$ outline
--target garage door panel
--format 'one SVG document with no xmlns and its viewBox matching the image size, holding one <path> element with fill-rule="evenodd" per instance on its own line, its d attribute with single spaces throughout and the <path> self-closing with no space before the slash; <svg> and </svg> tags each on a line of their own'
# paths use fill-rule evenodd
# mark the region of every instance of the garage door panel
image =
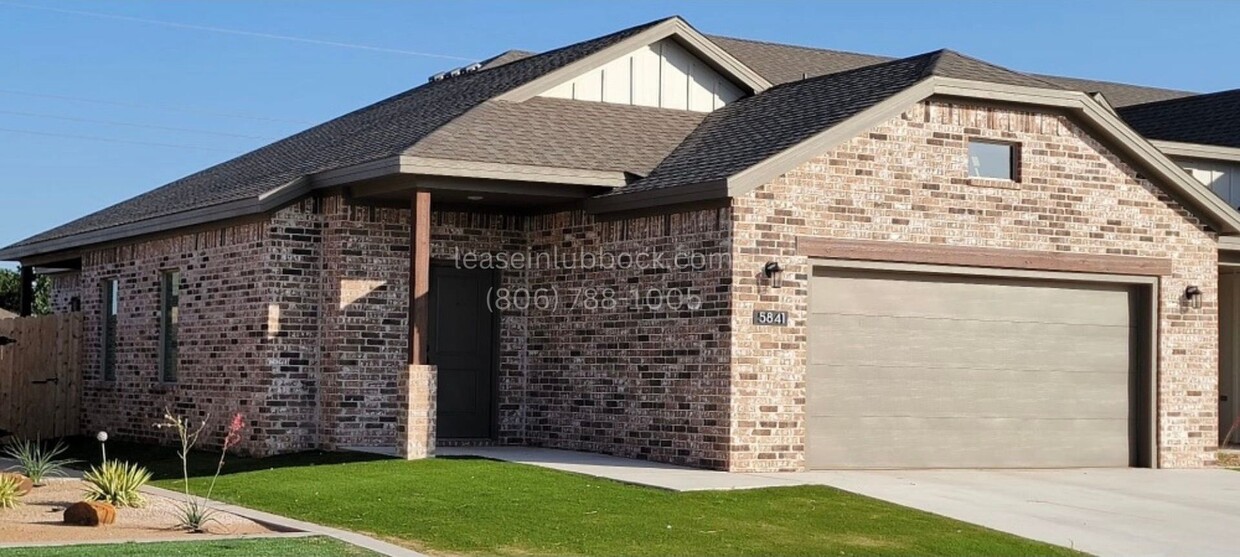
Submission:
<svg viewBox="0 0 1240 557">
<path fill-rule="evenodd" d="M 811 317 L 809 356 L 809 364 L 845 364 L 886 365 L 915 362 L 936 367 L 1018 367 L 1026 369 L 1081 370 L 1114 369 L 1128 373 L 1130 328 L 1021 322 L 981 321 L 942 319 L 916 319 L 858 315 L 821 314 Z"/>
<path fill-rule="evenodd" d="M 1045 283 L 1029 282 L 1013 282 L 991 283 L 965 282 L 949 277 L 912 277 L 875 281 L 870 274 L 854 274 L 829 278 L 831 287 L 816 289 L 810 301 L 810 313 L 835 313 L 911 317 L 992 320 L 1015 320 L 1093 325 L 1127 326 L 1129 322 L 1128 291 L 1105 286 L 1078 285 L 1070 289 L 1048 287 Z"/>
<path fill-rule="evenodd" d="M 1128 286 L 968 277 L 929 276 L 875 271 L 837 272 L 817 269 L 810 285 L 811 312 L 808 319 L 807 462 L 811 468 L 989 467 L 1124 466 L 1130 464 L 1132 359 L 1131 343 L 1137 332 L 1131 317 L 1133 294 Z"/>
<path fill-rule="evenodd" d="M 822 468 L 906 468 L 915 462 L 917 467 L 934 468 L 974 467 L 979 468 L 1096 467 L 1105 466 L 1123 467 L 1129 465 L 1128 424 L 1127 420 L 1017 419 L 963 420 L 955 419 L 873 418 L 812 418 L 809 422 L 810 437 L 807 442 L 807 460 Z"/>
<path fill-rule="evenodd" d="M 1069 415 L 1083 419 L 1127 419 L 1129 410 L 1126 398 L 1113 396 L 1128 388 L 1128 375 L 1124 373 L 1048 372 L 1005 369 L 938 368 L 895 366 L 877 366 L 871 367 L 814 365 L 809 367 L 809 377 L 816 387 L 807 393 L 807 413 L 810 417 L 919 416 L 942 418 L 1043 418 L 1049 416 Z M 1074 385 L 1068 394 L 1062 386 L 1066 383 Z M 939 388 L 945 384 L 953 385 L 952 389 Z"/>
</svg>

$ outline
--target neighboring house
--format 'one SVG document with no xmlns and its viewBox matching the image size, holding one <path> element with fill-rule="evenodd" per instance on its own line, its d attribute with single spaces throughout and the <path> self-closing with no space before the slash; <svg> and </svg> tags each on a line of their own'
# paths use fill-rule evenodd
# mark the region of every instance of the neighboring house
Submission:
<svg viewBox="0 0 1240 557">
<path fill-rule="evenodd" d="M 357 447 L 423 457 L 441 443 L 492 443 L 560 447 L 737 471 L 867 467 L 1203 466 L 1215 463 L 1220 424 L 1235 414 L 1237 283 L 1230 274 L 1240 257 L 1240 220 L 1230 188 L 1215 193 L 1191 175 L 1233 178 L 1240 151 L 1235 111 L 1200 107 L 1235 100 L 1234 92 L 1209 95 L 1020 73 L 946 50 L 893 59 L 702 35 L 677 17 L 539 54 L 508 52 L 1 250 L 0 257 L 52 270 L 57 311 L 77 297 L 87 317 L 83 425 L 131 439 L 159 439 L 151 427 L 165 407 L 196 417 L 246 413 L 252 454 Z M 582 256 L 665 256 L 661 264 L 587 266 Z"/>
<path fill-rule="evenodd" d="M 18 317 L 18 314 L 4 309 L 0 307 L 0 319 L 9 319 Z"/>
</svg>

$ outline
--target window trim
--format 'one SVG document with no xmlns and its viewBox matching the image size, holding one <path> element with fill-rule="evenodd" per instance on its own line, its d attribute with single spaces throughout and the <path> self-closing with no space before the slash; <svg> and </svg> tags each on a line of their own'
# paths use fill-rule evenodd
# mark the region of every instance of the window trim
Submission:
<svg viewBox="0 0 1240 557">
<path fill-rule="evenodd" d="M 968 179 L 973 180 L 1006 183 L 1020 183 L 1021 179 L 1021 142 L 981 137 L 968 137 L 966 144 L 966 174 Z M 1008 147 L 1008 178 L 973 175 L 973 168 L 971 150 L 972 144 L 981 144 Z"/>
<path fill-rule="evenodd" d="M 159 317 L 158 382 L 165 384 L 177 384 L 180 379 L 179 359 L 180 283 L 182 278 L 180 269 L 160 269 L 159 276 L 160 306 Z M 176 334 L 173 359 L 169 370 L 168 338 L 169 330 L 175 326 Z M 170 286 L 176 287 L 176 323 L 171 323 L 167 314 L 174 308 L 170 304 Z"/>
<path fill-rule="evenodd" d="M 117 378 L 117 368 L 116 364 L 119 317 L 120 293 L 120 280 L 116 277 L 102 279 L 100 286 L 101 303 L 100 308 L 100 376 L 103 381 L 115 382 Z"/>
</svg>

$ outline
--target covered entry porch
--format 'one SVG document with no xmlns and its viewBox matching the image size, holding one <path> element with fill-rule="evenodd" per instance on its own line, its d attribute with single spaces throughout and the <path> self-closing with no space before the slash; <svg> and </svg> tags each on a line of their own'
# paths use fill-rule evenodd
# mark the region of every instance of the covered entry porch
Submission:
<svg viewBox="0 0 1240 557">
<path fill-rule="evenodd" d="M 489 445 L 512 439 L 515 425 L 502 430 L 501 405 L 520 394 L 500 386 L 505 337 L 510 345 L 520 339 L 520 312 L 502 313 L 495 303 L 498 289 L 519 287 L 527 278 L 524 270 L 461 259 L 463 254 L 492 256 L 525 248 L 524 225 L 527 215 L 575 208 L 580 200 L 623 184 L 623 176 L 577 176 L 555 183 L 550 176 L 515 170 L 486 177 L 428 175 L 422 173 L 445 171 L 402 164 L 399 172 L 349 181 L 340 187 L 348 205 L 399 215 L 399 221 L 386 220 L 384 230 L 407 224 L 407 235 L 400 244 L 382 247 L 388 253 L 408 250 L 407 266 L 368 270 L 354 268 L 347 270 L 366 291 L 341 298 L 367 298 L 371 286 L 387 290 L 388 313 L 376 313 L 387 321 L 399 317 L 406 328 L 397 339 L 389 332 L 374 344 L 391 356 L 395 347 L 391 340 L 405 340 L 403 362 L 393 396 L 352 392 L 367 386 L 342 383 L 345 406 L 351 396 L 366 397 L 367 405 L 392 408 L 363 418 L 396 435 L 364 435 L 367 444 L 337 443 L 338 448 L 421 458 L 434 454 L 436 445 Z M 451 173 L 469 173 L 478 169 L 451 169 Z M 345 358 L 339 369 L 351 364 Z M 382 423 L 394 419 L 394 427 Z M 510 375 L 517 373 L 509 363 Z"/>
</svg>

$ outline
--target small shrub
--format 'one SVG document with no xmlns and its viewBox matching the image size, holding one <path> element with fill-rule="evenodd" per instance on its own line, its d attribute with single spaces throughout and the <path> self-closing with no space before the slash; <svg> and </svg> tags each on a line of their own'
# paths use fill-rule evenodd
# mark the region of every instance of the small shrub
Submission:
<svg viewBox="0 0 1240 557">
<path fill-rule="evenodd" d="M 138 507 L 145 503 L 138 490 L 151 480 L 151 473 L 139 465 L 112 460 L 91 468 L 82 478 L 87 484 L 85 499 L 89 501 L 104 501 L 117 506 Z"/>
<path fill-rule="evenodd" d="M 0 509 L 8 509 L 16 507 L 20 504 L 21 490 L 20 480 L 16 477 L 5 475 L 0 475 Z"/>
<path fill-rule="evenodd" d="M 17 469 L 32 480 L 35 486 L 42 486 L 49 476 L 64 476 L 64 468 L 76 462 L 75 460 L 57 458 L 69 449 L 60 441 L 50 448 L 46 448 L 42 442 L 26 440 L 13 443 L 4 449 L 4 454 L 18 461 Z"/>
</svg>

